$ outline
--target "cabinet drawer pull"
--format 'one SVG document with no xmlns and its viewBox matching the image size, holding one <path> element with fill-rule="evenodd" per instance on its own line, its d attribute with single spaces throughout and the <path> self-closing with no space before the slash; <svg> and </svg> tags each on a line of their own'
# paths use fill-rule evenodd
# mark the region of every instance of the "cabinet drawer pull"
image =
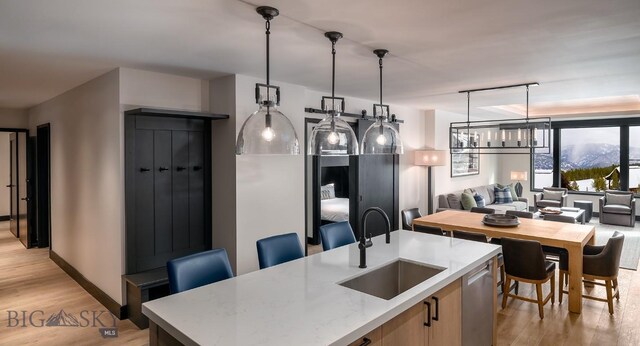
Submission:
<svg viewBox="0 0 640 346">
<path fill-rule="evenodd" d="M 435 313 L 432 319 L 435 321 L 438 321 L 439 317 L 439 299 L 436 297 L 432 297 L 435 303 Z"/>
<path fill-rule="evenodd" d="M 425 323 L 424 321 L 424 326 L 431 327 L 431 304 L 428 302 L 424 302 L 425 306 L 426 304 L 427 309 L 426 313 L 427 317 L 427 321 Z"/>
<path fill-rule="evenodd" d="M 372 340 L 366 337 L 365 336 L 362 340 L 362 343 L 358 346 L 365 346 L 370 345 L 372 341 L 370 341 Z"/>
</svg>

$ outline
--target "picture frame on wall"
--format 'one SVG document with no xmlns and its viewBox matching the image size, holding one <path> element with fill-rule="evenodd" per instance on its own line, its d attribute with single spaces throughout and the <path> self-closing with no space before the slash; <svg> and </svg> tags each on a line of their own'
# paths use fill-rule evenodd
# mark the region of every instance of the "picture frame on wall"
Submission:
<svg viewBox="0 0 640 346">
<path fill-rule="evenodd" d="M 473 175 L 479 175 L 480 163 L 480 157 L 478 149 L 451 149 L 451 177 L 457 177 Z"/>
</svg>

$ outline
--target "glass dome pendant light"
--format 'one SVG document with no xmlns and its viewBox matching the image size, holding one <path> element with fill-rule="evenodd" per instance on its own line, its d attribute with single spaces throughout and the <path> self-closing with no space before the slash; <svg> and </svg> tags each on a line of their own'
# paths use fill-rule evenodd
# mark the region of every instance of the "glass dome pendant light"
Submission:
<svg viewBox="0 0 640 346">
<path fill-rule="evenodd" d="M 398 131 L 389 121 L 389 106 L 382 103 L 382 80 L 383 58 L 389 51 L 385 49 L 377 49 L 372 52 L 379 58 L 380 84 L 380 104 L 373 104 L 373 111 L 376 121 L 366 130 L 361 143 L 360 154 L 403 154 L 403 145 Z"/>
<path fill-rule="evenodd" d="M 276 108 L 280 105 L 280 87 L 270 84 L 269 53 L 270 21 L 280 13 L 276 8 L 265 6 L 257 7 L 256 12 L 262 16 L 266 22 L 266 84 L 256 83 L 255 92 L 256 102 L 260 108 L 248 117 L 243 124 L 238 135 L 236 145 L 236 155 L 299 155 L 299 144 L 296 132 L 290 120 Z"/>
<path fill-rule="evenodd" d="M 344 120 L 340 116 L 345 107 L 344 98 L 335 97 L 335 59 L 336 51 L 335 46 L 338 40 L 343 37 L 343 33 L 332 31 L 324 34 L 332 42 L 332 92 L 331 97 L 322 97 L 322 110 L 326 112 L 327 116 L 323 119 L 314 127 L 310 137 L 308 151 L 308 155 L 337 156 L 358 155 L 358 143 L 356 135 L 349 124 Z M 329 102 L 325 102 L 328 98 Z M 337 104 L 336 100 L 340 101 Z"/>
</svg>

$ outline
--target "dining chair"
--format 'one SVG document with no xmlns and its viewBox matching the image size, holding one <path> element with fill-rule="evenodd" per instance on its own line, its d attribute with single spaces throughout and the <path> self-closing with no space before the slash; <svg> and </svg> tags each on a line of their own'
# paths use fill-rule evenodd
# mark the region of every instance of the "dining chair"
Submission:
<svg viewBox="0 0 640 346">
<path fill-rule="evenodd" d="M 344 222 L 339 222 L 327 224 L 319 227 L 323 251 L 331 250 L 332 249 L 357 242 L 353 231 L 348 221 L 342 221 Z"/>
<path fill-rule="evenodd" d="M 197 253 L 172 260 L 167 263 L 167 270 L 169 282 L 169 287 L 172 294 L 181 292 L 234 277 L 229 261 L 227 253 L 225 249 L 219 248 Z"/>
<path fill-rule="evenodd" d="M 487 236 L 481 233 L 455 230 L 452 232 L 454 238 L 462 239 L 484 243 L 489 242 Z M 504 294 L 505 288 L 504 284 L 505 282 L 505 278 L 504 257 L 501 253 L 497 257 L 497 265 L 500 271 L 500 280 L 498 283 L 498 288 L 499 286 Z M 509 290 L 514 289 L 516 294 L 518 294 L 519 283 L 516 281 L 513 287 L 509 287 Z"/>
<path fill-rule="evenodd" d="M 532 219 L 534 218 L 534 213 L 527 211 L 520 211 L 512 210 L 508 210 L 504 213 L 507 215 L 511 215 L 523 218 Z"/>
<path fill-rule="evenodd" d="M 583 252 L 583 282 L 595 285 L 604 286 L 606 290 L 607 299 L 583 294 L 583 298 L 607 302 L 610 315 L 614 313 L 613 306 L 613 297 L 619 300 L 618 273 L 622 249 L 624 242 L 624 234 L 616 230 L 604 246 L 585 245 Z M 568 254 L 561 256 L 560 260 L 559 281 L 559 303 L 562 303 L 562 299 L 563 293 L 569 294 L 563 287 L 568 283 L 569 276 L 568 273 Z M 604 283 L 593 281 L 598 280 L 604 281 Z"/>
<path fill-rule="evenodd" d="M 430 234 L 442 236 L 448 236 L 448 233 L 444 231 L 439 227 L 430 226 L 422 225 L 414 225 L 414 231 L 417 232 Z"/>
<path fill-rule="evenodd" d="M 420 213 L 418 208 L 411 208 L 409 209 L 405 209 L 401 211 L 403 229 L 406 230 L 412 230 L 412 226 L 413 220 L 422 216 Z"/>
<path fill-rule="evenodd" d="M 474 213 L 491 214 L 495 214 L 495 210 L 490 208 L 476 207 L 472 207 L 470 210 L 470 212 Z"/>
<path fill-rule="evenodd" d="M 540 319 L 544 319 L 544 306 L 550 299 L 552 304 L 555 302 L 555 263 L 546 260 L 541 246 L 539 242 L 535 241 L 506 238 L 502 238 L 502 244 L 505 263 L 506 281 L 505 286 L 509 287 L 512 280 L 534 284 L 536 286 L 537 300 L 532 299 L 507 292 L 503 294 L 502 309 L 506 308 L 507 300 L 510 297 L 528 302 L 537 303 Z M 551 290 L 547 297 L 543 297 L 542 285 L 550 280 Z"/>
<path fill-rule="evenodd" d="M 304 257 L 304 254 L 297 233 L 288 233 L 264 238 L 256 242 L 260 269 L 263 269 L 290 261 Z"/>
</svg>

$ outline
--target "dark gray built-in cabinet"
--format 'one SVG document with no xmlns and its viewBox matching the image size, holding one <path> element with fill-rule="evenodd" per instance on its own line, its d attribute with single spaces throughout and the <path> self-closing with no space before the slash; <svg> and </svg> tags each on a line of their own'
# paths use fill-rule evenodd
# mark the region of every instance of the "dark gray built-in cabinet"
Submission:
<svg viewBox="0 0 640 346">
<path fill-rule="evenodd" d="M 125 112 L 126 228 L 126 267 L 127 275 L 164 267 L 169 260 L 211 248 L 212 227 L 211 221 L 211 121 L 215 116 L 198 113 L 154 110 L 150 109 L 138 109 Z"/>
</svg>

